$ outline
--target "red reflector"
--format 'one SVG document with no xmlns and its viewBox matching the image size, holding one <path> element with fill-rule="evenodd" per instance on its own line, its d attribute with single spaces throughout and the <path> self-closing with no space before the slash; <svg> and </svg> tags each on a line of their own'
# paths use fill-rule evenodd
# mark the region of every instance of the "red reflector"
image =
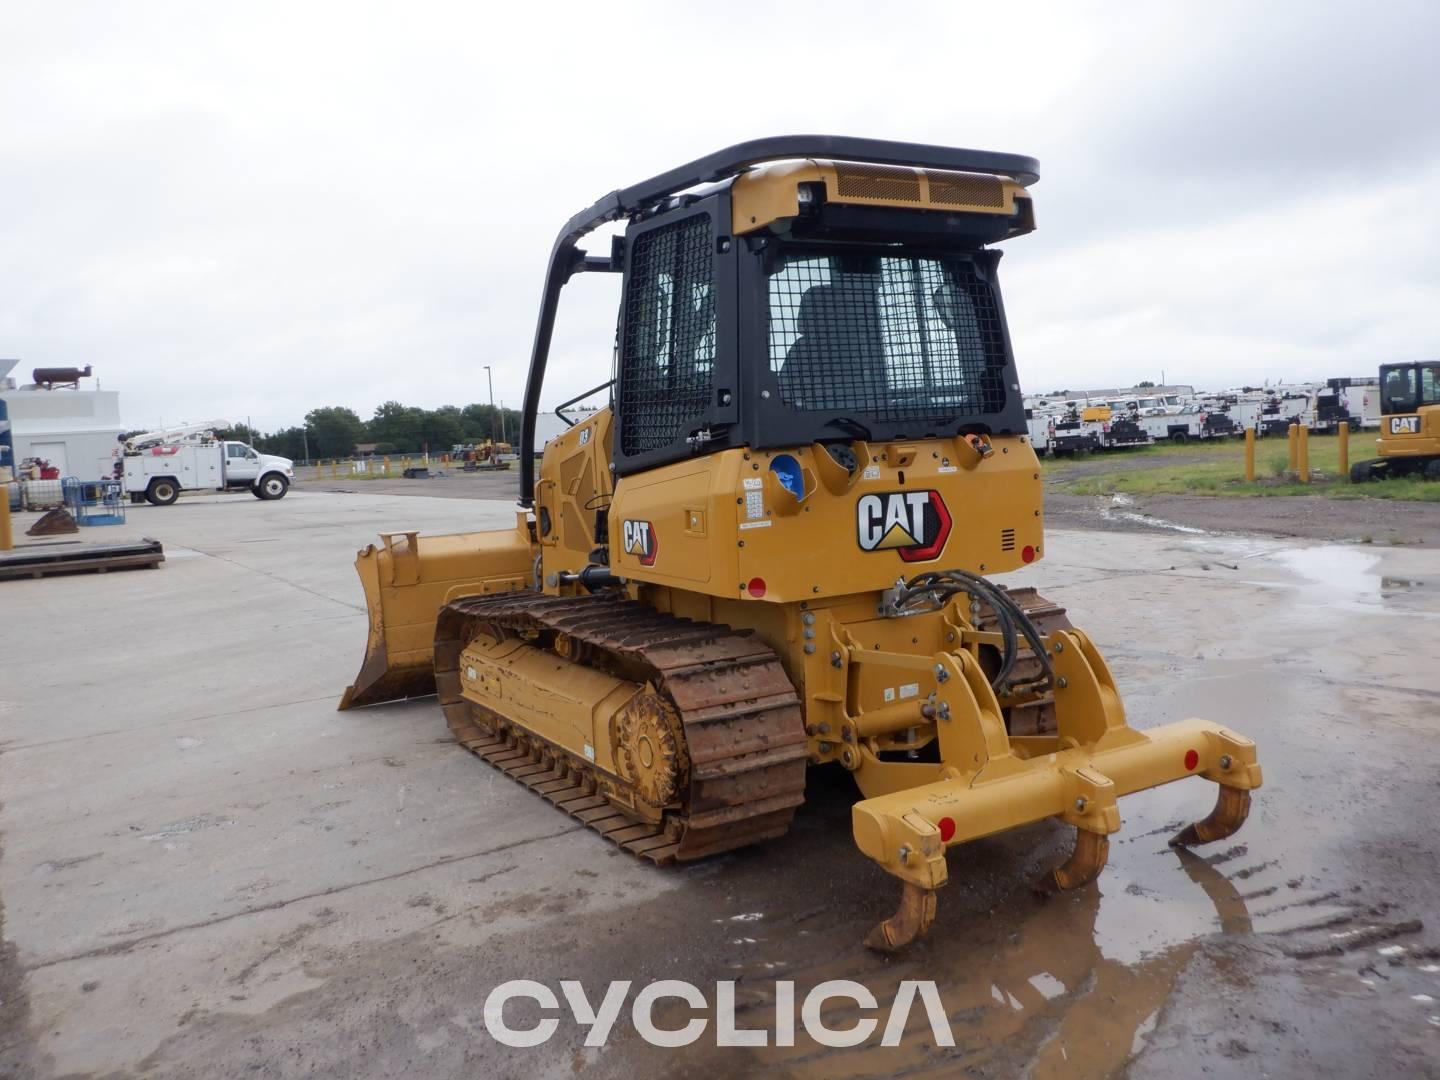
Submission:
<svg viewBox="0 0 1440 1080">
<path fill-rule="evenodd" d="M 759 598 L 763 597 L 766 593 L 767 589 L 766 582 L 761 577 L 755 577 L 750 580 L 747 586 L 747 591 L 752 597 Z"/>
<path fill-rule="evenodd" d="M 1036 551 L 1034 547 L 1030 545 L 1026 545 L 1021 552 L 1022 561 L 1027 564 L 1033 561 L 1036 555 Z"/>
<path fill-rule="evenodd" d="M 1199 760 L 1199 756 L 1196 750 L 1191 749 L 1186 752 L 1184 760 L 1184 764 L 1187 771 L 1193 770 L 1197 767 Z"/>
<path fill-rule="evenodd" d="M 954 836 L 956 829 L 956 825 L 953 819 L 948 817 L 939 819 L 938 826 L 942 842 L 948 843 Z"/>
</svg>

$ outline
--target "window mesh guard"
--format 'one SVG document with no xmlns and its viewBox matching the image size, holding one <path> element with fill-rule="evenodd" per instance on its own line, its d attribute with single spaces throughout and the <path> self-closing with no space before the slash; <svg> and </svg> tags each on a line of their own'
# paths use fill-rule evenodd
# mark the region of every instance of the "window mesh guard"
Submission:
<svg viewBox="0 0 1440 1080">
<path fill-rule="evenodd" d="M 769 278 L 769 358 L 785 403 L 800 411 L 864 416 L 898 422 L 1002 412 L 1006 403 L 1004 335 L 994 292 L 969 260 L 899 256 L 789 253 Z"/>
<path fill-rule="evenodd" d="M 710 215 L 702 214 L 642 234 L 633 244 L 625 304 L 624 338 L 618 389 L 621 452 L 629 456 L 667 447 L 687 433 L 686 424 L 707 408 L 712 390 L 716 345 Z"/>
</svg>

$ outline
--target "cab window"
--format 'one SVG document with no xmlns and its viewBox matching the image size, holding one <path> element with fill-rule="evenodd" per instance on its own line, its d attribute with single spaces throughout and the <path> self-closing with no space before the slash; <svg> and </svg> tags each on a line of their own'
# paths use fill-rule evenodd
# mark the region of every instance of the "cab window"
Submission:
<svg viewBox="0 0 1440 1080">
<path fill-rule="evenodd" d="M 1417 370 L 1413 367 L 1391 369 L 1386 372 L 1382 389 L 1383 407 L 1382 411 L 1387 414 L 1413 412 L 1417 406 Z"/>
<path fill-rule="evenodd" d="M 246 457 L 246 448 L 239 444 L 232 444 L 227 445 L 227 457 L 234 459 L 242 459 Z"/>
<path fill-rule="evenodd" d="M 1420 368 L 1420 391 L 1421 403 L 1426 405 L 1440 404 L 1440 365 L 1431 365 Z"/>
</svg>

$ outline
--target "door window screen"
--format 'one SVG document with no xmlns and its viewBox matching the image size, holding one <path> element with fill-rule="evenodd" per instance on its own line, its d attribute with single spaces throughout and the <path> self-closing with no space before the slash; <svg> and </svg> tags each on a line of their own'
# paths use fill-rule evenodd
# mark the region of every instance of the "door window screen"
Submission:
<svg viewBox="0 0 1440 1080">
<path fill-rule="evenodd" d="M 641 234 L 631 246 L 618 395 L 621 451 L 633 455 L 669 446 L 687 433 L 687 423 L 705 409 L 712 393 L 716 338 L 710 215 L 702 214 Z"/>
<path fill-rule="evenodd" d="M 901 420 L 941 415 L 999 413 L 1006 403 L 1004 337 L 994 292 L 968 259 L 788 252 L 769 277 L 769 358 L 786 404 L 806 412 L 861 413 L 884 419 Z"/>
<path fill-rule="evenodd" d="M 1421 382 L 1421 404 L 1440 404 L 1440 366 L 1432 365 L 1420 368 Z"/>
<path fill-rule="evenodd" d="M 1416 370 L 1412 367 L 1390 369 L 1385 374 L 1385 380 L 1382 388 L 1384 413 L 1400 413 L 1413 412 L 1417 406 L 1417 393 Z"/>
</svg>

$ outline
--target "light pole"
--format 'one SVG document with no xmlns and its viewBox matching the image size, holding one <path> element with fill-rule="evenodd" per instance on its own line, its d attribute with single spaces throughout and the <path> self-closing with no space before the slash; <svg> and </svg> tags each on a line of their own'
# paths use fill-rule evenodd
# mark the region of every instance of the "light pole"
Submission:
<svg viewBox="0 0 1440 1080">
<path fill-rule="evenodd" d="M 493 391 L 493 379 L 490 365 L 484 365 L 487 375 L 487 383 L 489 387 L 490 405 L 493 412 L 495 409 L 495 403 Z M 503 401 L 498 415 L 501 438 L 499 442 L 506 442 L 505 431 L 505 424 L 503 412 Z M 493 440 L 493 430 L 492 432 L 492 442 Z"/>
<path fill-rule="evenodd" d="M 490 365 L 485 365 L 485 369 L 487 373 L 487 381 L 489 388 L 489 400 L 493 415 L 494 411 L 493 379 Z M 492 429 L 490 435 L 492 442 L 494 433 Z"/>
</svg>

